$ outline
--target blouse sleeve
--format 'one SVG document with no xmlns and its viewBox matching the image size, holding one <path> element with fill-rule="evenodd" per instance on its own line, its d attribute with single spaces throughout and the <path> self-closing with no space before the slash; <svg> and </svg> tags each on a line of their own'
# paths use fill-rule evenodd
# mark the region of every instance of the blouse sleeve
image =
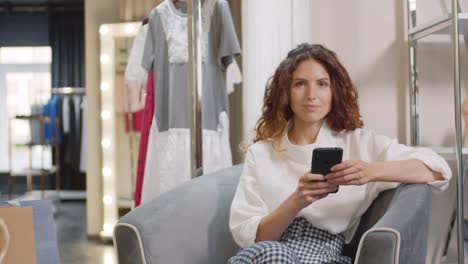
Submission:
<svg viewBox="0 0 468 264">
<path fill-rule="evenodd" d="M 256 167 L 253 153 L 249 149 L 245 159 L 244 168 L 239 181 L 233 201 L 231 205 L 229 226 L 235 241 L 241 248 L 254 244 L 259 223 L 263 217 L 267 215 L 268 212 L 267 207 L 262 198 L 259 192 L 256 174 Z"/>
<path fill-rule="evenodd" d="M 219 30 L 218 35 L 219 41 L 217 49 L 217 54 L 218 62 L 225 71 L 232 62 L 234 57 L 240 54 L 240 48 L 236 33 L 231 14 L 230 10 L 229 5 L 226 1 L 218 1 L 218 23 Z"/>
<path fill-rule="evenodd" d="M 391 139 L 382 135 L 378 135 L 372 132 L 370 137 L 375 147 L 372 147 L 376 152 L 377 161 L 392 161 L 413 159 L 417 159 L 423 163 L 433 171 L 441 173 L 444 179 L 445 180 L 439 180 L 428 183 L 436 190 L 443 191 L 447 188 L 452 175 L 452 171 L 446 161 L 432 150 L 428 148 L 411 147 L 401 144 L 400 145 L 396 139 Z M 392 184 L 391 182 L 386 184 Z"/>
<path fill-rule="evenodd" d="M 142 55 L 142 59 L 141 66 L 145 69 L 147 73 L 149 73 L 153 65 L 154 56 L 156 49 L 156 36 L 157 24 L 159 21 L 158 13 L 154 8 L 151 12 L 149 19 L 148 26 L 145 39 L 144 42 L 144 47 Z"/>
</svg>

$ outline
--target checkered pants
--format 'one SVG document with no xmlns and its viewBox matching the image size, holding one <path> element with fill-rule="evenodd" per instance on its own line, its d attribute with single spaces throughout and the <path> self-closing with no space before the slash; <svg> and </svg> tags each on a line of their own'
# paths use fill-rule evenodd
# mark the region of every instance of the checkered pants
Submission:
<svg viewBox="0 0 468 264">
<path fill-rule="evenodd" d="M 279 241 L 268 241 L 260 242 L 245 248 L 238 252 L 237 255 L 228 260 L 228 264 L 265 264 L 269 263 L 294 264 L 351 264 L 351 258 L 342 255 L 342 251 L 344 244 L 344 237 L 341 235 L 334 235 L 326 231 L 318 229 L 312 226 L 306 219 L 301 217 L 296 219 L 289 226 Z"/>
</svg>

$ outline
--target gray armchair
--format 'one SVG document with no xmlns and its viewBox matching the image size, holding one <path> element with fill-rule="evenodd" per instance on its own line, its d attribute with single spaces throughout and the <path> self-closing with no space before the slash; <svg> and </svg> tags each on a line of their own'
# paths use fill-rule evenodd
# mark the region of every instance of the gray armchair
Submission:
<svg viewBox="0 0 468 264">
<path fill-rule="evenodd" d="M 240 165 L 192 180 L 146 204 L 136 208 L 120 219 L 114 230 L 114 241 L 117 252 L 117 256 L 119 264 L 191 264 L 224 263 L 239 250 L 232 237 L 228 226 L 230 205 L 243 167 Z M 364 264 L 409 263 L 413 264 L 425 263 L 431 203 L 431 190 L 427 184 L 411 184 L 401 186 L 395 190 L 390 190 L 381 194 L 363 216 L 358 229 L 352 241 L 345 249 L 345 254 L 355 258 L 357 263 Z"/>
</svg>

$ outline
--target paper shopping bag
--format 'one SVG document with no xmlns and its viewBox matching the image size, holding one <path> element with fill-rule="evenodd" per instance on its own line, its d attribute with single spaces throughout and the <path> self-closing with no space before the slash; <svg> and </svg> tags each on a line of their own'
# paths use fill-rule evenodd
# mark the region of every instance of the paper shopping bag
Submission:
<svg viewBox="0 0 468 264">
<path fill-rule="evenodd" d="M 0 239 L 0 246 L 2 246 L 0 253 L 6 251 L 5 257 L 0 264 L 36 264 L 37 262 L 35 241 L 33 221 L 33 211 L 32 207 L 24 207 L 7 206 L 3 207 L 0 207 L 0 217 L 4 222 L 7 230 L 0 231 L 1 238 Z"/>
</svg>

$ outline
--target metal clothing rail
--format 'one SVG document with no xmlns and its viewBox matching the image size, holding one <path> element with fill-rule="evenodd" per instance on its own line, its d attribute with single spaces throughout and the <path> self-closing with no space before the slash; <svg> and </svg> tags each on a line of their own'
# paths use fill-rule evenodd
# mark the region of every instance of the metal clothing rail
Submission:
<svg viewBox="0 0 468 264">
<path fill-rule="evenodd" d="M 202 133 L 203 129 L 202 116 L 202 100 L 203 96 L 202 91 L 203 84 L 202 73 L 202 64 L 201 41 L 202 30 L 201 7 L 201 0 L 187 0 L 188 10 L 188 30 L 189 68 L 189 88 L 188 93 L 190 100 L 190 111 L 189 115 L 191 119 L 190 132 L 190 145 L 191 167 L 191 172 L 192 178 L 198 176 L 197 173 L 202 174 L 203 152 L 203 138 Z"/>
<path fill-rule="evenodd" d="M 453 49 L 454 83 L 454 100 L 456 140 L 455 149 L 455 154 L 457 162 L 456 199 L 457 239 L 457 243 L 458 263 L 464 263 L 464 248 L 463 225 L 464 218 L 463 207 L 463 178 L 462 141 L 461 95 L 460 86 L 460 62 L 459 39 L 459 6 L 457 0 L 451 0 L 452 12 L 450 15 L 421 26 L 416 27 L 416 0 L 407 0 L 409 60 L 411 115 L 411 146 L 420 146 L 419 111 L 419 92 L 417 62 L 417 41 L 422 38 L 431 34 L 443 33 L 444 30 L 450 27 L 452 28 L 451 32 Z"/>
<path fill-rule="evenodd" d="M 86 92 L 86 89 L 83 87 L 62 87 L 58 88 L 52 88 L 52 94 L 83 94 L 83 96 Z"/>
</svg>

